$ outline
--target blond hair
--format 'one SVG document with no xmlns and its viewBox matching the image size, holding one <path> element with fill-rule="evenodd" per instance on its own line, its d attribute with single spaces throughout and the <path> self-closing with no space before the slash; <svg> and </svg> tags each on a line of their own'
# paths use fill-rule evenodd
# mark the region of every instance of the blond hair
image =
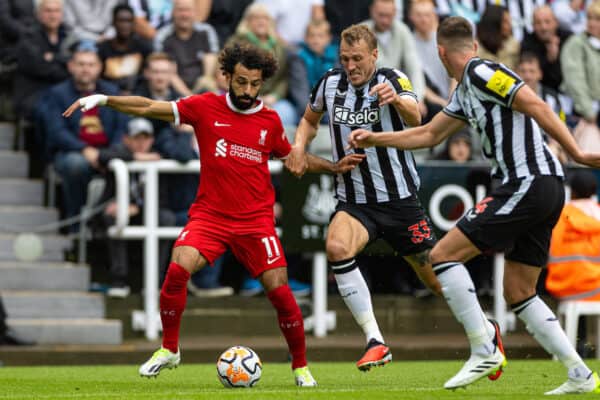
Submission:
<svg viewBox="0 0 600 400">
<path fill-rule="evenodd" d="M 587 13 L 589 14 L 593 14 L 596 16 L 600 17 L 600 0 L 594 0 L 588 5 L 587 9 Z"/>
<path fill-rule="evenodd" d="M 374 33 L 365 25 L 352 25 L 342 31 L 341 35 L 342 41 L 343 41 L 350 45 L 353 45 L 361 40 L 365 41 L 369 48 L 369 50 L 373 50 L 377 48 L 377 39 Z"/>
<path fill-rule="evenodd" d="M 236 34 L 246 34 L 250 32 L 248 25 L 248 19 L 254 16 L 259 15 L 268 15 L 270 20 L 269 29 L 269 36 L 276 37 L 275 21 L 270 11 L 265 4 L 253 2 L 250 6 L 249 5 L 246 9 L 241 20 L 236 29 Z"/>
</svg>

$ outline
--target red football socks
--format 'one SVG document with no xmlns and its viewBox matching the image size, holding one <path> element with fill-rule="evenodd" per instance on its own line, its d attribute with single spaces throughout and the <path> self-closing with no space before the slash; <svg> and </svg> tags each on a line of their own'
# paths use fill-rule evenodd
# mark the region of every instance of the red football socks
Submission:
<svg viewBox="0 0 600 400">
<path fill-rule="evenodd" d="M 181 317 L 186 304 L 187 294 L 187 283 L 191 274 L 175 262 L 171 262 L 168 269 L 167 274 L 160 293 L 160 313 L 163 330 L 162 346 L 174 353 L 178 353 L 178 347 Z"/>
<path fill-rule="evenodd" d="M 277 311 L 279 324 L 281 330 L 288 344 L 289 350 L 292 356 L 292 369 L 307 366 L 306 355 L 306 348 L 303 321 L 300 309 L 288 285 L 283 285 L 267 293 L 269 299 Z"/>
</svg>

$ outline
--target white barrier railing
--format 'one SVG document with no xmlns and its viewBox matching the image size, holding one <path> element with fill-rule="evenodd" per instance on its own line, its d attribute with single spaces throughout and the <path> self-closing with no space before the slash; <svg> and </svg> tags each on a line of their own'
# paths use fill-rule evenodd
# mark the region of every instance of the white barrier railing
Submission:
<svg viewBox="0 0 600 400">
<path fill-rule="evenodd" d="M 173 239 L 177 238 L 183 227 L 158 227 L 158 213 L 159 209 L 158 198 L 158 177 L 160 173 L 200 173 L 200 162 L 196 160 L 183 164 L 173 160 L 164 160 L 148 162 L 142 162 L 136 161 L 127 163 L 118 159 L 110 161 L 109 168 L 115 172 L 117 212 L 115 225 L 108 229 L 108 236 L 119 239 L 144 239 L 144 311 L 133 313 L 133 325 L 143 327 L 147 339 L 152 340 L 157 339 L 160 327 L 158 279 L 159 271 L 158 261 L 159 255 L 158 244 L 159 239 Z M 305 322 L 306 329 L 312 329 L 315 335 L 319 337 L 325 336 L 327 332 L 335 327 L 335 312 L 327 312 L 327 266 L 326 259 L 323 253 L 318 253 L 314 255 L 313 268 L 313 315 L 307 318 Z M 129 196 L 129 176 L 131 172 L 145 173 L 144 212 L 143 226 L 130 226 L 128 210 L 130 201 Z M 283 166 L 280 161 L 269 161 L 269 169 L 272 174 L 281 173 Z"/>
</svg>

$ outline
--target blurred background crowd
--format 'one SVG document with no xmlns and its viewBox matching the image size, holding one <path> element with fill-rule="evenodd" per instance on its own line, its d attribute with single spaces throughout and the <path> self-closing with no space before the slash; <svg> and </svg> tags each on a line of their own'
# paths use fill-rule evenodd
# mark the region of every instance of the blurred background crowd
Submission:
<svg viewBox="0 0 600 400">
<path fill-rule="evenodd" d="M 183 162 L 198 158 L 197 147 L 191 127 L 131 118 L 108 109 L 94 109 L 65 120 L 60 114 L 77 98 L 93 93 L 139 95 L 167 101 L 202 92 L 224 93 L 229 89 L 216 61 L 221 48 L 234 41 L 248 42 L 274 52 L 280 69 L 263 87 L 262 98 L 266 105 L 276 110 L 290 134 L 304 112 L 311 88 L 328 69 L 338 66 L 339 33 L 350 24 L 365 23 L 375 31 L 379 45 L 378 66 L 397 68 L 407 74 L 420 101 L 420 109 L 425 123 L 444 107 L 454 86 L 437 56 L 435 33 L 440 20 L 452 14 L 468 18 L 475 25 L 480 57 L 502 62 L 517 72 L 532 89 L 550 105 L 572 131 L 578 143 L 588 150 L 600 150 L 600 0 L 155 0 L 0 0 L 0 120 L 18 121 L 24 148 L 30 153 L 32 177 L 58 176 L 61 183 L 58 204 L 65 218 L 77 215 L 87 200 L 88 184 L 95 175 L 107 177 L 99 203 L 107 204 L 99 217 L 93 220 L 95 236 L 100 238 L 115 219 L 114 184 L 106 166 L 114 158 L 143 161 L 173 159 Z M 199 175 L 179 175 L 161 179 L 159 223 L 165 226 L 183 226 L 187 219 L 187 208 L 194 199 Z M 234 288 L 246 296 L 262 292 L 259 283 L 248 278 L 237 280 L 222 266 L 236 263 L 228 254 L 194 277 L 188 290 L 199 296 L 224 296 L 234 294 Z M 398 268 L 399 259 L 364 256 L 363 264 L 374 291 L 422 295 L 426 293 L 408 268 Z M 125 297 L 130 293 L 132 275 L 141 273 L 139 268 L 130 272 L 133 255 L 127 253 L 132 244 L 105 239 L 107 274 L 94 273 L 110 296 Z M 480 158 L 478 137 L 467 128 L 436 148 L 420 154 L 418 159 L 449 160 L 466 164 Z M 309 260 L 301 254 L 289 254 L 291 285 L 296 295 L 310 294 Z M 481 293 L 491 294 L 491 268 L 481 268 L 491 260 L 485 255 L 471 262 Z M 130 217 L 140 220 L 143 212 L 143 176 L 132 177 Z M 166 266 L 170 243 L 161 244 L 161 265 Z M 557 144 L 546 138 L 563 163 L 570 163 Z M 75 223 L 68 228 L 70 234 L 80 229 Z"/>
</svg>

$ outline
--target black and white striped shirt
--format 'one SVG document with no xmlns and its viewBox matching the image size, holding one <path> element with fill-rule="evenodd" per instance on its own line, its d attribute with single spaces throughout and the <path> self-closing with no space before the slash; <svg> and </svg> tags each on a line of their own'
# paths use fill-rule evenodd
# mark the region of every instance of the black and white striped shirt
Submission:
<svg viewBox="0 0 600 400">
<path fill-rule="evenodd" d="M 513 35 L 516 40 L 520 42 L 522 41 L 526 33 L 530 33 L 533 32 L 533 14 L 536 8 L 546 5 L 550 1 L 544 0 L 500 0 L 499 4 L 507 8 L 511 16 Z"/>
<path fill-rule="evenodd" d="M 517 92 L 524 84 L 518 75 L 503 65 L 478 58 L 472 58 L 465 67 L 463 78 L 452 95 L 449 104 L 442 110 L 449 116 L 464 120 L 479 132 L 484 156 L 491 160 L 493 167 L 492 174 L 501 177 L 504 183 L 517 179 L 530 178 L 541 175 L 564 176 L 562 166 L 544 142 L 540 128 L 532 118 L 510 108 Z"/>
<path fill-rule="evenodd" d="M 367 158 L 352 171 L 336 177 L 336 196 L 340 201 L 356 204 L 373 204 L 393 201 L 409 197 L 416 193 L 420 184 L 412 153 L 393 148 L 379 147 L 365 149 L 347 150 L 349 136 L 352 130 L 362 128 L 377 132 L 402 130 L 405 124 L 397 110 L 391 105 L 380 107 L 377 97 L 368 95 L 371 88 L 378 83 L 386 82 L 401 96 L 408 96 L 417 101 L 411 85 L 406 75 L 395 69 L 379 68 L 369 82 L 358 88 L 353 87 L 343 69 L 333 69 L 327 72 L 313 88 L 309 105 L 314 112 L 320 113 L 327 112 L 329 117 L 329 123 L 332 146 L 333 160 L 337 161 L 351 152 L 367 154 Z"/>
</svg>

